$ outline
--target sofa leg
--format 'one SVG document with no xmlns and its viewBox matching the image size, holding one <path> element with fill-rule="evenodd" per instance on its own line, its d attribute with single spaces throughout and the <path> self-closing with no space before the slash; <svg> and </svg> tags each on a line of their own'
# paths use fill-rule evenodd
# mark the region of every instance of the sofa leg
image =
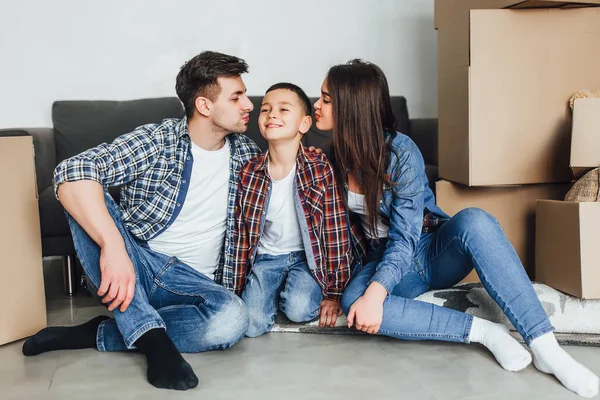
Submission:
<svg viewBox="0 0 600 400">
<path fill-rule="evenodd" d="M 69 296 L 73 296 L 77 291 L 76 274 L 76 268 L 75 255 L 69 255 L 67 256 L 63 256 L 63 270 L 64 286 L 65 294 Z"/>
</svg>

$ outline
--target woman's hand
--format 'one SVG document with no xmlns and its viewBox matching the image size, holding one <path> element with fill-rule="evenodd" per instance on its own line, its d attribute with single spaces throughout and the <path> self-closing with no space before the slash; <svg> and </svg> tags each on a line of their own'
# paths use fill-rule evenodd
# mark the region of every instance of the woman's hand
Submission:
<svg viewBox="0 0 600 400">
<path fill-rule="evenodd" d="M 376 282 L 372 282 L 365 292 L 351 307 L 348 314 L 348 328 L 354 324 L 356 329 L 371 334 L 376 334 L 379 330 L 382 322 L 383 314 L 383 303 L 387 295 L 387 291 L 383 286 Z"/>
<path fill-rule="evenodd" d="M 338 317 L 342 314 L 341 304 L 335 301 L 325 299 L 321 301 L 319 312 L 320 316 L 319 325 L 320 326 L 334 327 Z"/>
</svg>

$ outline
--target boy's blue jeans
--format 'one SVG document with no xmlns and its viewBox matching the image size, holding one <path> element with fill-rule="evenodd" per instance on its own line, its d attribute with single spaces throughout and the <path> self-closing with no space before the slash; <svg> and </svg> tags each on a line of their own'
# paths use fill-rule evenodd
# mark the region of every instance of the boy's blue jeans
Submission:
<svg viewBox="0 0 600 400">
<path fill-rule="evenodd" d="M 460 282 L 474 267 L 487 291 L 504 312 L 527 344 L 543 334 L 554 330 L 514 249 L 495 218 L 480 209 L 470 208 L 460 212 L 435 231 L 421 236 L 413 261 L 412 270 L 405 276 L 384 301 L 383 320 L 378 334 L 409 340 L 441 340 L 467 343 L 473 316 L 464 313 L 412 299 L 431 289 L 449 288 Z M 366 263 L 351 281 L 344 294 L 342 301 L 342 309 L 347 314 L 351 306 L 365 291 L 385 250 L 385 239 L 379 243 L 371 242 Z"/>
<path fill-rule="evenodd" d="M 265 254 L 258 255 L 250 273 L 242 298 L 247 305 L 249 317 L 249 326 L 245 336 L 252 337 L 257 337 L 271 330 L 278 307 L 292 322 L 305 322 L 315 319 L 318 315 L 320 304 L 323 299 L 321 288 L 311 273 L 303 250 L 283 255 L 276 256 Z"/>
<path fill-rule="evenodd" d="M 136 274 L 136 283 L 134 297 L 126 311 L 114 310 L 114 319 L 103 321 L 98 328 L 97 337 L 97 348 L 101 351 L 121 351 L 135 348 L 134 343 L 150 329 L 162 328 L 167 330 L 167 334 L 180 352 L 198 352 L 216 349 L 226 349 L 240 340 L 244 335 L 248 326 L 248 317 L 246 307 L 240 298 L 197 271 L 177 259 L 153 251 L 144 243 L 136 241 L 126 229 L 122 221 L 119 207 L 109 194 L 105 193 L 105 199 L 108 210 L 121 234 Z M 95 295 L 101 282 L 101 276 L 99 264 L 100 248 L 74 219 L 67 213 L 76 251 L 87 276 L 90 291 Z"/>
</svg>

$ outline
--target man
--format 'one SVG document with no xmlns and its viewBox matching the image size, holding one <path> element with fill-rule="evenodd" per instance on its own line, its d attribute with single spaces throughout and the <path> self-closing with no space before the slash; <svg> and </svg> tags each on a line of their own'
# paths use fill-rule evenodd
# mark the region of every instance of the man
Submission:
<svg viewBox="0 0 600 400">
<path fill-rule="evenodd" d="M 142 126 L 109 144 L 105 143 L 64 161 L 56 167 L 54 178 L 56 195 L 66 210 L 76 250 L 91 287 L 114 314 L 114 319 L 102 316 L 75 327 L 50 327 L 39 332 L 24 343 L 23 353 L 28 356 L 59 349 L 96 348 L 100 351 L 120 351 L 137 349 L 146 355 L 148 366 L 148 379 L 155 387 L 185 390 L 197 386 L 198 378 L 179 352 L 195 352 L 228 348 L 243 337 L 248 326 L 248 317 L 244 303 L 235 295 L 218 284 L 232 278 L 222 276 L 223 266 L 232 264 L 232 240 L 238 173 L 242 164 L 260 153 L 259 148 L 244 135 L 252 105 L 241 77 L 249 69 L 245 61 L 233 56 L 206 51 L 189 60 L 181 69 L 176 80 L 176 91 L 185 108 L 186 117 L 182 119 L 165 119 L 162 123 Z M 122 184 L 120 206 L 115 203 L 104 188 Z"/>
</svg>

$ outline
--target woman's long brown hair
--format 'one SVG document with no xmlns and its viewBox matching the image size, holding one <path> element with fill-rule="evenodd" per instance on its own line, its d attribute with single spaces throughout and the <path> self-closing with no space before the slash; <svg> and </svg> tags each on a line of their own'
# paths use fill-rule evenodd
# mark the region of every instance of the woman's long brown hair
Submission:
<svg viewBox="0 0 600 400">
<path fill-rule="evenodd" d="M 368 224 L 372 232 L 376 232 L 375 228 L 378 220 L 380 201 L 384 184 L 391 184 L 386 172 L 389 164 L 390 146 L 385 139 L 385 131 L 395 132 L 397 121 L 392 111 L 388 83 L 384 73 L 377 65 L 357 59 L 344 64 L 333 66 L 329 71 L 326 78 L 328 91 L 332 102 L 334 126 L 333 134 L 334 165 L 338 182 L 348 183 L 348 173 L 358 174 L 364 193 Z"/>
</svg>

